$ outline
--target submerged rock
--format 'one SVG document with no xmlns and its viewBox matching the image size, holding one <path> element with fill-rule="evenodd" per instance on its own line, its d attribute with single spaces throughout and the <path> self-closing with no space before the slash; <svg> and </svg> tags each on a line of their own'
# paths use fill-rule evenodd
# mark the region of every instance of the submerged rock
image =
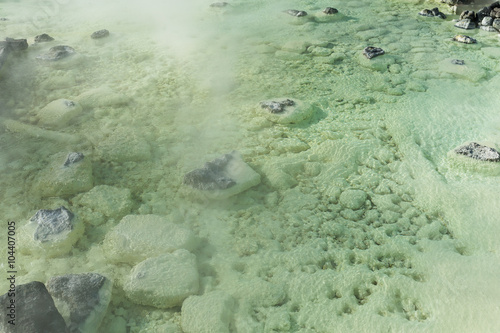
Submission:
<svg viewBox="0 0 500 333">
<path fill-rule="evenodd" d="M 431 10 L 427 9 L 423 9 L 420 13 L 419 11 L 419 15 L 423 16 L 432 17 L 439 17 L 445 20 L 446 16 L 444 13 L 440 12 L 438 8 L 436 7 L 432 9 Z"/>
<path fill-rule="evenodd" d="M 290 9 L 289 10 L 285 10 L 284 13 L 286 13 L 292 16 L 298 17 L 302 17 L 307 15 L 307 12 L 298 10 Z"/>
<path fill-rule="evenodd" d="M 133 268 L 124 284 L 123 288 L 128 298 L 134 303 L 143 305 L 152 306 L 159 308 L 169 308 L 181 305 L 186 298 L 191 295 L 197 294 L 199 289 L 199 276 L 196 261 L 196 257 L 187 250 L 178 250 L 173 253 L 161 255 L 157 257 L 144 260 Z"/>
<path fill-rule="evenodd" d="M 338 13 L 338 10 L 335 8 L 330 7 L 326 7 L 323 11 L 323 13 L 328 14 L 326 15 L 330 15 Z"/>
<path fill-rule="evenodd" d="M 57 61 L 68 57 L 76 53 L 76 52 L 72 47 L 64 45 L 59 45 L 50 48 L 47 53 L 37 56 L 37 59 L 45 61 Z"/>
<path fill-rule="evenodd" d="M 471 44 L 476 43 L 478 42 L 473 38 L 465 35 L 458 35 L 454 37 L 453 36 L 452 40 L 455 41 L 467 44 Z"/>
<path fill-rule="evenodd" d="M 369 59 L 371 59 L 377 56 L 382 55 L 386 52 L 382 49 L 377 47 L 366 47 L 363 51 L 363 55 Z"/>
<path fill-rule="evenodd" d="M 36 43 L 49 42 L 54 40 L 54 38 L 45 33 L 40 35 L 35 36 L 34 40 L 35 42 Z"/>
<path fill-rule="evenodd" d="M 473 142 L 466 145 L 459 147 L 454 150 L 455 153 L 467 156 L 468 157 L 482 161 L 496 162 L 500 161 L 500 153 L 496 149 L 492 148 L 479 144 L 475 142 Z"/>
<path fill-rule="evenodd" d="M 461 19 L 461 20 L 457 22 L 454 26 L 458 28 L 470 30 L 471 29 L 475 29 L 477 26 L 475 22 L 469 19 Z"/>
<path fill-rule="evenodd" d="M 15 297 L 9 296 L 9 292 L 0 296 L 0 304 L 3 310 L 0 313 L 0 331 L 4 333 L 68 333 L 65 321 L 57 309 L 51 296 L 43 283 L 36 281 L 15 286 Z M 14 320 L 15 325 L 9 323 L 9 320 Z M 10 310 L 14 304 L 14 310 Z M 15 303 L 11 302 L 15 299 Z"/>
<path fill-rule="evenodd" d="M 464 60 L 454 59 L 452 59 L 451 62 L 452 64 L 459 65 L 463 65 L 465 64 Z"/>
<path fill-rule="evenodd" d="M 94 39 L 98 39 L 103 38 L 109 36 L 109 31 L 106 29 L 103 29 L 96 31 L 91 34 L 91 38 Z"/>
<path fill-rule="evenodd" d="M 189 186 L 195 189 L 203 191 L 203 195 L 212 198 L 226 198 L 246 190 L 260 183 L 260 175 L 242 160 L 241 156 L 238 152 L 234 151 L 205 164 L 202 168 L 188 172 L 184 177 L 184 184 Z"/>
<path fill-rule="evenodd" d="M 298 100 L 294 100 L 287 98 L 276 98 L 274 99 L 260 102 L 258 106 L 259 110 L 265 110 L 264 116 L 269 120 L 275 123 L 284 124 L 297 124 L 309 119 L 315 111 L 311 104 L 306 104 Z"/>
<path fill-rule="evenodd" d="M 68 313 L 63 313 L 63 316 L 69 319 L 69 327 L 71 332 L 93 333 L 96 332 L 106 312 L 111 296 L 112 283 L 105 277 L 96 273 L 86 273 L 82 274 L 71 274 L 53 277 L 47 282 L 47 288 L 58 304 L 61 304 L 60 308 L 69 309 Z"/>
</svg>

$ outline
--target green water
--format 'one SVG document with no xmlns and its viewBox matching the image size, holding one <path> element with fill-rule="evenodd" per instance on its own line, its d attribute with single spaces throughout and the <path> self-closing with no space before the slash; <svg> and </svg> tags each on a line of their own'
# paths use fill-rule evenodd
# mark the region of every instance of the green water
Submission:
<svg viewBox="0 0 500 333">
<path fill-rule="evenodd" d="M 210 2 L 158 3 L 152 1 L 73 4 L 63 1 L 0 3 L 1 37 L 27 38 L 32 45 L 34 36 L 46 32 L 57 41 L 31 47 L 17 58 L 11 57 L 0 72 L 1 216 L 23 226 L 38 209 L 52 209 L 64 204 L 85 223 L 85 232 L 69 254 L 53 258 L 27 251 L 18 255 L 19 284 L 69 273 L 98 272 L 113 280 L 113 295 L 99 332 L 123 331 L 125 321 L 131 332 L 181 332 L 181 307 L 162 309 L 135 304 L 124 295 L 123 287 L 134 263 L 109 263 L 102 247 L 106 235 L 127 214 L 156 214 L 193 231 L 198 240 L 196 256 L 201 296 L 216 290 L 229 296 L 235 304 L 222 321 L 230 332 L 490 332 L 500 329 L 498 194 L 500 166 L 493 164 L 471 162 L 449 153 L 458 146 L 474 140 L 497 148 L 500 142 L 498 33 L 454 29 L 446 4 L 378 1 L 351 1 L 235 2 L 224 8 L 209 8 Z M 184 174 L 233 149 L 263 178 L 260 184 L 229 199 L 216 201 L 193 196 L 182 182 Z M 94 186 L 109 185 L 126 192 L 111 202 L 83 193 L 57 197 L 43 196 L 40 184 L 51 160 L 70 151 L 81 151 L 91 159 Z M 268 121 L 258 106 L 259 101 L 286 96 L 313 105 L 315 113 L 307 122 L 284 126 Z M 61 130 L 38 132 L 38 110 L 61 97 L 82 103 L 84 111 Z M 42 65 L 34 57 L 59 44 L 71 45 L 79 54 L 61 64 Z M 437 6 L 450 17 L 445 20 L 421 17 L 417 12 Z M 382 47 L 386 54 L 368 61 L 361 53 L 366 46 Z M 466 45 L 450 41 L 459 32 L 478 39 L 478 44 Z M 112 33 L 106 40 L 91 40 L 89 34 L 104 27 Z M 281 12 L 291 8 L 308 11 L 308 16 L 296 19 Z M 340 10 L 330 21 L 320 14 L 327 5 Z M 359 204 L 350 199 L 361 191 L 367 196 Z M 464 66 L 450 64 L 452 58 L 466 61 Z M 9 287 L 0 280 L 1 294 Z"/>
</svg>

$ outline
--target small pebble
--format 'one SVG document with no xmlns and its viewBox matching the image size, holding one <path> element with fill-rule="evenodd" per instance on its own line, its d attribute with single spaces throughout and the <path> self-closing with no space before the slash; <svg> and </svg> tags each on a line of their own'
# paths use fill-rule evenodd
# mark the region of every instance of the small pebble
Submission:
<svg viewBox="0 0 500 333">
<path fill-rule="evenodd" d="M 380 48 L 376 47 L 366 47 L 363 51 L 363 55 L 365 55 L 368 59 L 372 59 L 372 58 L 377 56 L 382 55 L 386 52 Z"/>
<path fill-rule="evenodd" d="M 323 13 L 330 15 L 338 13 L 338 10 L 334 8 L 330 7 L 328 7 L 323 10 Z"/>
</svg>

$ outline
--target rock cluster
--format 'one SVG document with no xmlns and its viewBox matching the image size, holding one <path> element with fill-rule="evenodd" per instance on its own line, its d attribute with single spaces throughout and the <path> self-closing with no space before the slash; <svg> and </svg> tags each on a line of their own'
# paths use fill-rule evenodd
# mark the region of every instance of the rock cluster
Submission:
<svg viewBox="0 0 500 333">
<path fill-rule="evenodd" d="M 428 9 L 423 9 L 420 13 L 419 11 L 419 15 L 429 17 L 438 17 L 445 20 L 446 16 L 444 13 L 440 12 L 438 8 L 436 7 L 430 10 Z"/>
<path fill-rule="evenodd" d="M 49 35 L 45 33 L 35 36 L 34 41 L 36 43 L 49 42 L 54 40 L 54 38 Z"/>
<path fill-rule="evenodd" d="M 459 21 L 455 25 L 455 27 L 466 29 L 474 29 L 478 27 L 483 30 L 492 32 L 496 32 L 500 31 L 500 1 L 492 3 L 489 7 L 484 7 L 476 12 L 470 10 L 466 10 L 461 13 Z"/>
<path fill-rule="evenodd" d="M 96 31 L 91 34 L 91 38 L 94 39 L 98 39 L 103 38 L 109 36 L 109 31 L 106 29 L 103 29 Z"/>
</svg>

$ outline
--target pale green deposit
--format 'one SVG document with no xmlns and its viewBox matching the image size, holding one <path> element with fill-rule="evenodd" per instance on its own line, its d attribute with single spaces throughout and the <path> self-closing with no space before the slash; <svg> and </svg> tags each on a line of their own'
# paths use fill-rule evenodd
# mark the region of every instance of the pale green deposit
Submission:
<svg viewBox="0 0 500 333">
<path fill-rule="evenodd" d="M 110 303 L 97 333 L 217 332 L 256 333 L 409 332 L 500 332 L 500 220 L 500 164 L 476 161 L 452 153 L 455 148 L 472 141 L 500 149 L 500 41 L 498 34 L 477 29 L 464 32 L 479 42 L 468 45 L 450 40 L 464 31 L 453 27 L 451 8 L 438 2 L 385 0 L 333 1 L 234 1 L 224 8 L 210 7 L 210 1 L 48 1 L 23 0 L 0 2 L 0 37 L 27 38 L 31 47 L 19 54 L 11 54 L 0 71 L 0 212 L 3 219 L 17 222 L 16 284 L 43 281 L 58 275 L 94 272 L 107 276 L 113 285 Z M 233 188 L 205 192 L 183 185 L 184 175 L 233 150 L 241 155 L 229 176 L 242 180 Z M 75 229 L 64 241 L 38 244 L 31 238 L 35 226 L 27 223 L 38 209 L 53 209 L 64 206 L 76 215 Z M 41 62 L 35 58 L 55 45 L 70 45 L 78 53 L 61 62 Z M 284 97 L 298 102 L 284 113 L 272 114 L 259 106 L 262 101 L 280 100 Z M 437 7 L 449 17 L 445 20 L 419 16 L 421 9 Z M 69 152 L 83 153 L 86 158 L 66 169 L 63 165 Z M 369 60 L 361 52 L 368 46 L 383 48 L 385 54 Z M 49 33 L 56 40 L 32 46 L 35 35 Z M 282 12 L 288 9 L 305 10 L 310 15 L 296 18 Z M 110 36 L 95 40 L 89 36 L 99 29 L 109 29 Z M 7 226 L 0 230 L 0 246 L 7 248 Z M 340 13 L 329 16 L 321 12 L 326 7 L 336 7 Z M 1 278 L 0 295 L 9 290 L 8 280 Z M 7 272 L 7 256 L 2 257 L 0 267 Z"/>
</svg>

